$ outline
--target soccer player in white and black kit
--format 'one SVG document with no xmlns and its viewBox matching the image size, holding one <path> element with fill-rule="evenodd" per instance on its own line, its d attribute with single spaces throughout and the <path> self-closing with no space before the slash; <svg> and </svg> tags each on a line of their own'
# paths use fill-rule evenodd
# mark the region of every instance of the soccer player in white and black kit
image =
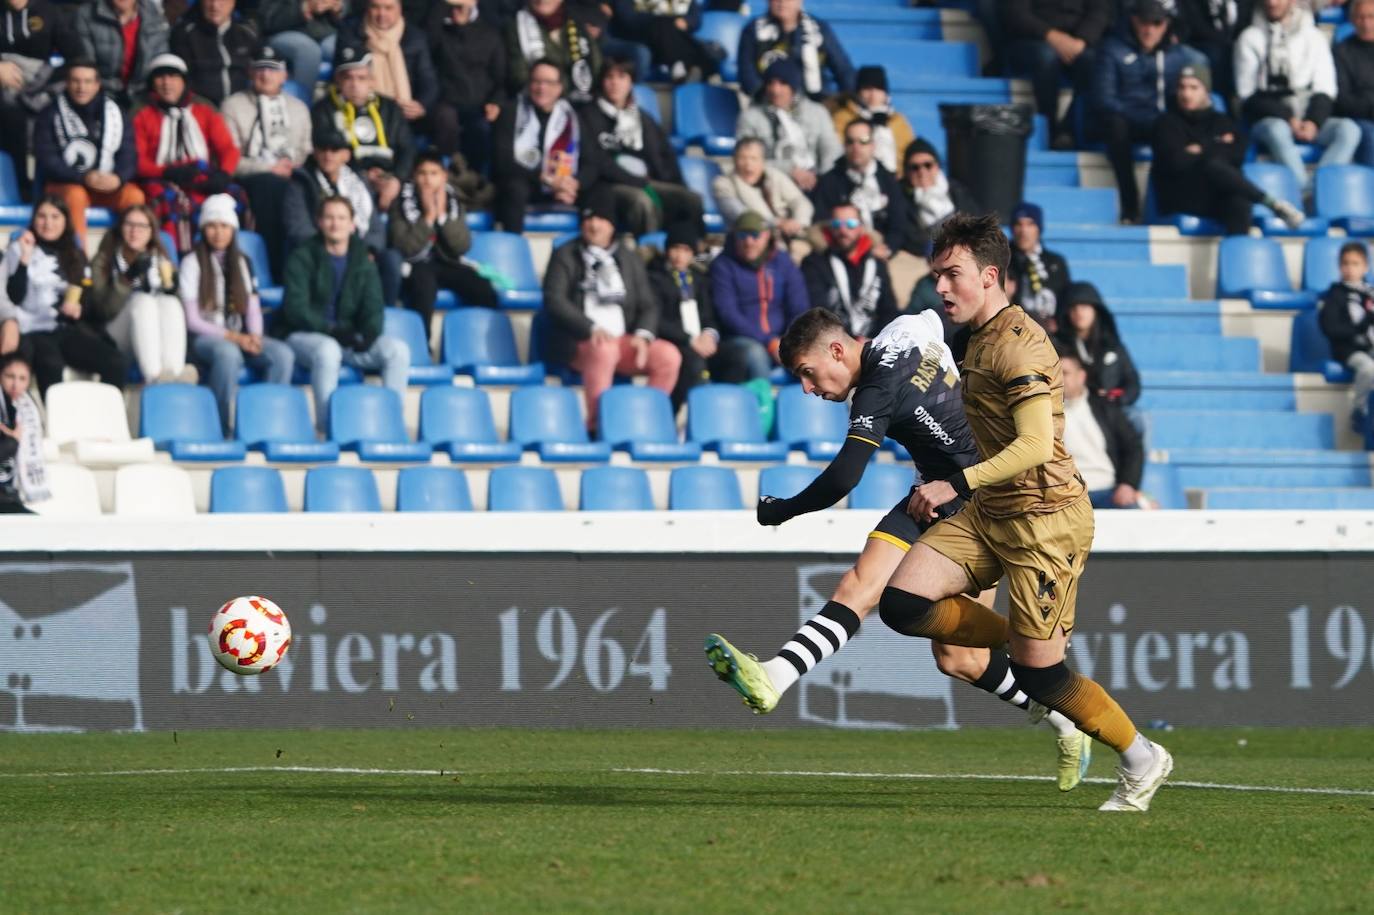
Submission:
<svg viewBox="0 0 1374 915">
<path fill-rule="evenodd" d="M 911 455 L 922 480 L 945 480 L 980 460 L 963 412 L 958 369 L 944 338 L 943 323 L 934 311 L 898 317 L 867 343 L 854 339 L 833 312 L 815 307 L 795 320 L 782 336 L 780 362 L 800 378 L 805 393 L 842 403 L 853 393 L 847 439 L 828 467 L 803 491 L 789 500 L 762 496 L 756 510 L 760 525 L 779 525 L 793 517 L 837 505 L 856 485 L 886 435 L 904 446 Z M 909 496 L 893 507 L 871 532 L 856 564 L 843 577 L 830 601 L 787 642 L 773 659 L 763 662 L 735 648 L 719 633 L 707 636 L 705 648 L 713 670 L 740 693 L 754 713 L 765 714 L 775 708 L 783 692 L 854 636 L 903 557 L 933 520 L 918 520 L 908 512 Z M 968 632 L 956 627 L 944 643 L 931 642 L 938 668 L 1027 711 L 1034 721 L 1046 720 L 1058 735 L 1060 790 L 1077 786 L 1089 762 L 1091 741 L 1066 718 L 1032 702 L 1016 684 L 1005 650 L 959 646 L 989 644 L 988 633 L 1005 631 L 1006 619 L 988 608 L 986 616 L 966 615 Z M 941 516 L 952 515 L 962 507 L 962 499 L 942 507 Z M 989 589 L 980 599 L 989 604 L 995 591 Z"/>
</svg>

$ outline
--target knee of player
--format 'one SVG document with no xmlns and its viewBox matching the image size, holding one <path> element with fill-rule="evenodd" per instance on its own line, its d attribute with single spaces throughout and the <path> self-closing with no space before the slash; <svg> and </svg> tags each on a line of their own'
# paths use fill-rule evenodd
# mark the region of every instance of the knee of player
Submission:
<svg viewBox="0 0 1374 915">
<path fill-rule="evenodd" d="M 947 645 L 936 641 L 931 641 L 931 650 L 938 669 L 947 676 L 969 682 L 977 680 L 986 664 L 980 662 L 980 650 Z"/>
<path fill-rule="evenodd" d="M 902 634 L 917 637 L 924 636 L 925 625 L 928 621 L 933 607 L 933 602 L 928 599 L 894 587 L 887 587 L 883 590 L 879 603 L 880 617 L 887 626 Z"/>
<path fill-rule="evenodd" d="M 835 601 L 851 609 L 862 618 L 878 605 L 884 590 L 885 580 L 865 579 L 856 568 L 850 568 L 842 577 L 832 598 Z"/>
</svg>

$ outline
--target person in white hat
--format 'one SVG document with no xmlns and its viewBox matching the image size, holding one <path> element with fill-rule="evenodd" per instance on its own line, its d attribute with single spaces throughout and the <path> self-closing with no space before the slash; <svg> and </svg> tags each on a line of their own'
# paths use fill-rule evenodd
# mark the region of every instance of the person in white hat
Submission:
<svg viewBox="0 0 1374 915">
<path fill-rule="evenodd" d="M 261 382 L 289 385 L 295 363 L 293 351 L 286 343 L 264 335 L 264 320 L 251 261 L 237 246 L 239 224 L 236 201 L 228 195 L 222 194 L 209 197 L 202 206 L 200 221 L 202 237 L 182 263 L 179 280 L 179 293 L 184 308 L 192 359 L 216 397 L 222 429 L 227 438 L 232 432 L 232 407 L 236 400 L 239 376 L 246 365 Z"/>
</svg>

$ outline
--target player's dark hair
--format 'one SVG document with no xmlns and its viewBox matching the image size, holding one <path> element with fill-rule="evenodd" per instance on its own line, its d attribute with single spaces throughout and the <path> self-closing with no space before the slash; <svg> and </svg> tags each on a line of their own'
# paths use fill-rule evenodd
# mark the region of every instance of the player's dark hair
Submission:
<svg viewBox="0 0 1374 915">
<path fill-rule="evenodd" d="M 933 237 L 931 260 L 935 259 L 945 252 L 960 247 L 966 248 L 972 255 L 980 271 L 989 266 L 997 267 L 999 285 L 1003 285 L 1010 259 L 1010 247 L 995 214 L 978 216 L 957 212 L 940 224 Z"/>
<path fill-rule="evenodd" d="M 1343 244 L 1339 250 L 1338 260 L 1343 258 L 1348 253 L 1356 253 L 1368 263 L 1369 256 L 1366 248 L 1363 243 L 1356 241 L 1351 241 Z"/>
<path fill-rule="evenodd" d="M 823 307 L 813 307 L 794 320 L 781 337 L 779 348 L 779 359 L 783 367 L 793 372 L 797 360 L 827 335 L 837 333 L 850 336 L 846 327 L 837 315 Z"/>
</svg>

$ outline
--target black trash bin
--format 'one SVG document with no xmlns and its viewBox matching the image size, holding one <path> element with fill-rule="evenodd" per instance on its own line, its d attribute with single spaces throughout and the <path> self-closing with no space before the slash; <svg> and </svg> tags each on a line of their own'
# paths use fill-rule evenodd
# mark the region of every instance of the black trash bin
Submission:
<svg viewBox="0 0 1374 915">
<path fill-rule="evenodd" d="M 1001 222 L 1007 223 L 1011 213 L 1022 200 L 1027 156 L 1027 139 L 1032 131 L 1034 110 L 1028 104 L 940 104 L 939 109 L 947 141 L 947 170 L 950 176 L 966 184 L 989 212 L 996 212 Z"/>
</svg>

